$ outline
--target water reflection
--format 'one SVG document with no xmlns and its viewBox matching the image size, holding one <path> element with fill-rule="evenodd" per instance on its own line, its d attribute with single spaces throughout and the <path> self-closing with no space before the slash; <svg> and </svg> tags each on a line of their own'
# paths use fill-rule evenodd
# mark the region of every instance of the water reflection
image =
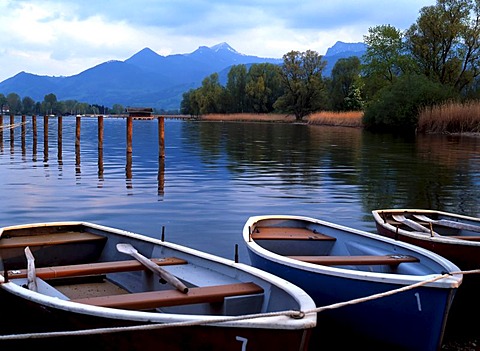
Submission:
<svg viewBox="0 0 480 351">
<path fill-rule="evenodd" d="M 375 231 L 370 210 L 378 208 L 401 207 L 432 208 L 476 216 L 480 216 L 480 137 L 418 136 L 414 140 L 364 132 L 358 129 L 269 123 L 234 123 L 179 121 L 165 120 L 164 145 L 159 144 L 160 131 L 157 121 L 133 121 L 132 153 L 126 152 L 126 120 L 105 118 L 105 128 L 100 131 L 98 119 L 86 118 L 81 120 L 81 140 L 76 117 L 52 118 L 48 120 L 48 134 L 43 122 L 37 125 L 36 118 L 27 117 L 25 134 L 15 131 L 13 139 L 22 141 L 22 153 L 15 153 L 11 135 L 5 128 L 0 134 L 0 172 L 2 179 L 2 194 L 9 202 L 0 203 L 0 225 L 51 219 L 74 219 L 89 220 L 157 236 L 161 224 L 167 223 L 168 239 L 230 258 L 244 222 L 248 216 L 269 213 L 308 215 L 366 230 Z M 37 143 L 44 144 L 43 167 L 36 167 Z M 58 176 L 52 178 L 48 165 L 57 164 Z M 48 146 L 57 143 L 57 152 L 48 152 Z M 240 252 L 240 260 L 246 260 L 246 252 Z M 31 160 L 24 158 L 31 153 Z"/>
<path fill-rule="evenodd" d="M 466 136 L 420 135 L 413 140 L 389 135 L 364 132 L 358 129 L 295 125 L 237 124 L 233 127 L 226 123 L 200 123 L 196 124 L 185 124 L 183 130 L 185 143 L 192 151 L 198 150 L 202 163 L 210 167 L 226 167 L 239 181 L 252 182 L 251 186 L 277 188 L 287 193 L 292 186 L 296 197 L 324 196 L 328 189 L 336 189 L 335 196 L 349 198 L 349 194 L 360 197 L 367 214 L 374 208 L 407 207 L 433 208 L 474 215 L 479 215 L 480 175 L 480 138 Z"/>
</svg>

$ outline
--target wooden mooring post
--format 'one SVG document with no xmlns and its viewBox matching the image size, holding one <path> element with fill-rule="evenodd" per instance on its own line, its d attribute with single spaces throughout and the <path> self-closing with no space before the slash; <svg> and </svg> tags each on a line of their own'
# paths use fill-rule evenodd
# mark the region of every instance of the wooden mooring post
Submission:
<svg viewBox="0 0 480 351">
<path fill-rule="evenodd" d="M 44 162 L 47 162 L 48 160 L 48 133 L 49 117 L 48 115 L 44 115 L 44 131 L 43 129 L 44 135 Z"/>
<path fill-rule="evenodd" d="M 25 156 L 26 152 L 26 117 L 27 116 L 23 115 L 21 117 L 21 143 L 22 155 Z"/>
<path fill-rule="evenodd" d="M 0 114 L 0 145 L 3 149 L 3 114 Z"/>
<path fill-rule="evenodd" d="M 132 152 L 132 144 L 133 126 L 133 118 L 134 117 L 130 116 L 128 117 L 127 118 L 126 136 L 127 140 L 127 154 L 131 154 Z"/>
<path fill-rule="evenodd" d="M 98 124 L 97 128 L 98 132 L 98 161 L 97 159 L 98 167 L 98 180 L 103 181 L 104 174 L 103 157 L 103 150 L 104 128 L 104 119 L 103 115 L 97 117 Z"/>
<path fill-rule="evenodd" d="M 159 152 L 159 156 L 160 158 L 164 158 L 165 156 L 165 144 L 164 140 L 165 136 L 164 129 L 164 118 L 165 117 L 162 116 L 158 117 L 158 132 Z"/>
<path fill-rule="evenodd" d="M 164 116 L 158 116 L 158 194 L 163 196 L 164 192 L 165 154 L 165 121 Z M 133 116 L 126 117 L 126 172 L 127 188 L 132 188 L 132 156 L 133 148 L 132 144 L 133 136 Z M 104 170 L 103 163 L 104 135 L 104 115 L 99 115 L 97 119 L 98 125 L 98 172 L 99 180 L 103 180 L 103 174 Z M 80 151 L 81 129 L 81 116 L 76 116 L 75 141 L 76 171 L 80 174 Z M 33 114 L 31 115 L 32 129 L 32 161 L 37 162 L 37 147 L 38 139 L 37 116 Z M 57 132 L 58 162 L 62 165 L 63 133 L 63 116 L 57 116 Z M 49 115 L 45 114 L 43 117 L 44 129 L 43 127 L 44 158 L 44 162 L 48 162 L 49 149 Z M 27 130 L 26 115 L 21 115 L 21 132 L 22 154 L 26 154 L 26 138 Z M 11 152 L 14 153 L 15 125 L 15 117 L 12 113 L 10 116 L 10 124 L 7 129 L 10 129 L 10 140 Z M 4 116 L 0 113 L 0 147 L 3 151 Z"/>
<path fill-rule="evenodd" d="M 57 119 L 57 135 L 58 133 L 57 140 L 57 156 L 59 164 L 62 164 L 62 155 L 63 135 L 63 118 L 62 116 L 58 116 Z"/>
<path fill-rule="evenodd" d="M 99 115 L 97 119 L 98 123 L 98 148 L 99 150 L 103 149 L 104 130 L 104 118 L 102 114 L 100 117 Z"/>
<path fill-rule="evenodd" d="M 158 140 L 159 146 L 158 169 L 158 177 L 157 175 L 158 185 L 157 194 L 164 196 L 164 189 L 165 179 L 164 175 L 165 171 L 165 142 L 164 137 L 165 139 L 164 126 L 164 116 L 159 116 L 158 119 Z"/>
<path fill-rule="evenodd" d="M 37 135 L 38 131 L 37 130 L 37 120 L 36 115 L 32 115 L 32 128 L 33 132 L 32 147 L 32 157 L 33 161 L 36 161 L 37 147 L 38 136 Z"/>
<path fill-rule="evenodd" d="M 12 113 L 10 116 L 10 142 L 11 152 L 13 152 L 14 144 L 14 125 L 14 117 L 15 117 Z"/>
</svg>

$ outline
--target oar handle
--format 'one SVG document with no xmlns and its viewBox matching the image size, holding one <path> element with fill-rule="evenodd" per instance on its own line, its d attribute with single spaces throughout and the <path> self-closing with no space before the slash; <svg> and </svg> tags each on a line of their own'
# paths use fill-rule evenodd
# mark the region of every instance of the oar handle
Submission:
<svg viewBox="0 0 480 351">
<path fill-rule="evenodd" d="M 135 258 L 146 267 L 152 271 L 157 274 L 166 281 L 172 285 L 178 290 L 184 293 L 188 293 L 188 288 L 176 277 L 160 267 L 156 264 L 144 256 L 136 252 L 131 252 L 132 256 Z"/>
</svg>

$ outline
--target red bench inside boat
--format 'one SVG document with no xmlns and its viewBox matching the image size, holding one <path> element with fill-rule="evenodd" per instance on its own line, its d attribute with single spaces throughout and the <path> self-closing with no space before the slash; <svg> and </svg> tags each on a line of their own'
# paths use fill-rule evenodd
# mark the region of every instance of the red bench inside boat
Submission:
<svg viewBox="0 0 480 351">
<path fill-rule="evenodd" d="M 330 236 L 315 232 L 311 230 L 305 228 L 289 227 L 256 227 L 254 231 L 250 236 L 255 240 L 319 240 L 334 241 L 337 239 Z"/>
<path fill-rule="evenodd" d="M 70 232 L 68 233 L 51 233 L 32 235 L 23 235 L 8 237 L 9 236 L 0 237 L 0 249 L 5 249 L 20 248 L 28 246 L 30 247 L 52 245 L 69 244 L 76 243 L 100 241 L 106 241 L 106 237 L 86 232 Z"/>
<path fill-rule="evenodd" d="M 101 262 L 85 264 L 45 267 L 35 269 L 36 276 L 43 279 L 48 279 L 72 277 L 78 276 L 102 274 L 131 271 L 146 270 L 149 269 L 136 260 L 126 260 L 122 261 L 117 261 Z M 173 257 L 168 258 L 158 259 L 151 259 L 155 264 L 162 266 L 168 265 L 187 264 L 186 260 Z M 27 269 L 8 271 L 8 278 L 23 278 L 27 277 Z"/>
<path fill-rule="evenodd" d="M 404 255 L 392 254 L 394 255 L 373 255 L 351 256 L 287 256 L 290 258 L 298 260 L 305 262 L 324 265 L 399 265 L 400 263 L 411 262 L 419 262 L 418 258 L 412 256 Z"/>
<path fill-rule="evenodd" d="M 202 287 L 189 288 L 188 293 L 183 293 L 177 290 L 168 290 L 123 294 L 79 299 L 75 299 L 70 301 L 98 306 L 115 308 L 130 309 L 147 309 L 188 304 L 223 302 L 226 297 L 246 295 L 259 294 L 263 294 L 263 289 L 259 286 L 251 282 L 246 283 L 241 283 L 222 285 Z"/>
</svg>

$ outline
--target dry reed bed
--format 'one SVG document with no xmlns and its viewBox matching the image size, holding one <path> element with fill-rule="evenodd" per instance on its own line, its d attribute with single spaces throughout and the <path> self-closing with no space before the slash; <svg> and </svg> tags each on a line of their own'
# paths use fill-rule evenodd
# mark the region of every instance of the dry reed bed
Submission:
<svg viewBox="0 0 480 351">
<path fill-rule="evenodd" d="M 363 112 L 359 111 L 352 111 L 348 112 L 318 112 L 305 117 L 302 121 L 309 124 L 316 125 L 345 126 L 352 127 L 362 127 L 362 122 Z M 208 121 L 254 121 L 277 122 L 296 122 L 295 116 L 282 114 L 260 114 L 238 113 L 236 114 L 210 114 L 201 116 L 201 120 Z"/>
<path fill-rule="evenodd" d="M 319 125 L 340 126 L 351 127 L 361 127 L 364 125 L 362 123 L 363 113 L 364 112 L 360 111 L 332 112 L 324 111 L 322 112 L 314 113 L 308 116 L 308 124 Z"/>
<path fill-rule="evenodd" d="M 465 103 L 447 103 L 431 107 L 427 107 L 420 111 L 418 123 L 418 132 L 427 133 L 480 133 L 480 101 L 472 101 Z"/>
<path fill-rule="evenodd" d="M 235 114 L 212 114 L 202 115 L 200 119 L 206 121 L 238 121 L 245 122 L 254 121 L 277 122 L 295 122 L 295 117 L 291 115 L 279 114 L 264 114 L 242 113 L 237 113 Z"/>
<path fill-rule="evenodd" d="M 417 131 L 421 133 L 480 133 L 480 101 L 472 101 L 467 103 L 459 103 L 451 102 L 431 107 L 427 107 L 421 110 L 419 115 Z M 323 111 L 321 112 L 313 113 L 303 118 L 302 122 L 312 125 L 342 126 L 363 128 L 363 111 L 357 111 L 336 112 L 328 111 Z M 209 121 L 267 122 L 286 122 L 288 123 L 297 122 L 293 115 L 277 114 L 266 114 L 238 113 L 236 114 L 210 114 L 201 116 L 200 120 Z"/>
</svg>

